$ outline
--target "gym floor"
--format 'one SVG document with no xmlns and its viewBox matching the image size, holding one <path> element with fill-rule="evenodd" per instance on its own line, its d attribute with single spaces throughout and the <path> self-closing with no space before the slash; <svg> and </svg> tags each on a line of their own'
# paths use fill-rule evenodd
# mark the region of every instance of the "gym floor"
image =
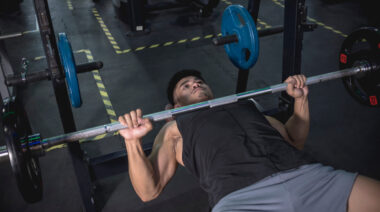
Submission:
<svg viewBox="0 0 380 212">
<path fill-rule="evenodd" d="M 238 70 L 229 60 L 223 48 L 213 46 L 207 35 L 217 35 L 220 31 L 222 11 L 230 4 L 241 4 L 247 7 L 247 1 L 239 0 L 222 0 L 211 16 L 203 19 L 197 18 L 193 11 L 176 9 L 152 13 L 147 19 L 151 30 L 149 34 L 131 37 L 127 35 L 130 27 L 116 17 L 112 2 L 108 0 L 100 0 L 96 2 L 89 0 L 48 0 L 55 33 L 66 32 L 71 43 L 77 65 L 93 60 L 103 62 L 104 66 L 99 72 L 100 77 L 91 72 L 79 75 L 80 87 L 83 103 L 81 108 L 73 109 L 77 130 L 84 129 L 108 123 L 116 119 L 120 115 L 136 108 L 141 108 L 145 114 L 163 110 L 167 102 L 165 89 L 170 76 L 180 69 L 189 68 L 200 70 L 218 98 L 235 92 Z M 305 150 L 324 164 L 371 177 L 380 180 L 379 164 L 380 160 L 380 110 L 361 105 L 352 99 L 345 89 L 340 79 L 309 87 L 311 127 Z M 310 0 L 305 3 L 308 7 L 308 22 L 317 24 L 318 28 L 311 32 L 305 32 L 303 42 L 302 73 L 309 76 L 330 72 L 338 69 L 338 54 L 341 44 L 346 36 L 360 26 L 379 26 L 379 16 L 375 13 L 373 5 L 364 1 L 342 0 Z M 0 211 L 82 211 L 82 202 L 73 167 L 67 148 L 61 147 L 49 151 L 40 161 L 43 179 L 43 200 L 34 204 L 26 204 L 21 197 L 11 171 L 9 163 L 0 163 Z M 127 172 L 100 180 L 94 185 L 96 208 L 100 211 L 208 211 L 207 196 L 199 187 L 195 179 L 184 168 L 180 169 L 159 198 L 147 203 L 141 202 L 132 188 Z M 32 1 L 25 0 L 20 4 L 22 12 L 0 17 L 0 34 L 8 34 L 16 32 L 27 32 L 22 37 L 5 40 L 5 45 L 15 72 L 21 71 L 21 58 L 26 57 L 29 61 L 29 73 L 43 70 L 47 67 Z M 28 85 L 22 96 L 32 126 L 33 132 L 39 132 L 45 138 L 63 133 L 51 82 L 47 81 Z M 264 87 L 281 82 L 283 35 L 278 34 L 260 38 L 260 55 L 257 64 L 251 69 L 248 84 L 248 90 Z M 283 0 L 261 0 L 258 27 L 264 28 L 283 24 Z M 124 145 L 119 135 L 115 135 L 99 140 L 81 144 L 82 148 L 90 158 L 122 150 Z M 279 95 L 269 95 L 255 99 L 266 109 L 277 107 Z M 163 123 L 156 123 L 153 131 L 144 139 L 144 143 L 151 143 Z"/>
</svg>

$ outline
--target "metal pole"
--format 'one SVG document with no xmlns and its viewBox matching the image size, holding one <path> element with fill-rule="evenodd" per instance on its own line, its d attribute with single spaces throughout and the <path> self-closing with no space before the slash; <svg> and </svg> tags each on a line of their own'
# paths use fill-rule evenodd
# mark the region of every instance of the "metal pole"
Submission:
<svg viewBox="0 0 380 212">
<path fill-rule="evenodd" d="M 248 5 L 248 10 L 252 17 L 256 25 L 257 25 L 257 19 L 259 11 L 260 4 L 260 0 L 249 0 Z"/>
<path fill-rule="evenodd" d="M 9 161 L 8 152 L 6 148 L 5 147 L 4 145 L 2 148 L 1 146 L 0 155 L 0 162 L 7 161 Z"/>
<path fill-rule="evenodd" d="M 283 47 L 282 74 L 282 81 L 286 80 L 290 76 L 300 74 L 301 72 L 302 44 L 303 38 L 302 18 L 303 18 L 302 14 L 305 4 L 305 0 L 285 0 L 284 19 Z M 284 92 L 281 95 L 279 104 L 279 108 L 286 108 L 286 113 L 283 119 L 288 119 L 290 115 L 293 111 L 293 99 Z"/>
</svg>

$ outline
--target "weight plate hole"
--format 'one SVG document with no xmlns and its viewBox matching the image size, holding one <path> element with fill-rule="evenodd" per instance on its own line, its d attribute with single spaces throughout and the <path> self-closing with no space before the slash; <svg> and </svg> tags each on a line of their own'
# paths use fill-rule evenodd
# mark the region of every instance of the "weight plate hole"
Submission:
<svg viewBox="0 0 380 212">
<path fill-rule="evenodd" d="M 246 25 L 244 18 L 240 16 L 242 15 L 238 14 L 237 15 L 241 25 L 244 26 Z"/>
<path fill-rule="evenodd" d="M 243 50 L 245 54 L 245 60 L 248 61 L 250 57 L 251 53 L 249 50 L 250 49 L 244 48 Z"/>
</svg>

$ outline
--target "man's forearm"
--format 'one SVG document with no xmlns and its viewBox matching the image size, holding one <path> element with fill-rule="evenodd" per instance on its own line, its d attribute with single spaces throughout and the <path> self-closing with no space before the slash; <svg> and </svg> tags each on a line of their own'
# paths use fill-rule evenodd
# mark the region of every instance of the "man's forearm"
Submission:
<svg viewBox="0 0 380 212">
<path fill-rule="evenodd" d="M 131 141 L 125 141 L 128 156 L 129 174 L 133 187 L 140 198 L 144 201 L 148 201 L 155 198 L 158 192 L 157 185 L 158 180 L 156 179 L 156 175 L 151 162 L 146 156 L 141 145 L 141 140 L 135 140 Z"/>
<path fill-rule="evenodd" d="M 310 123 L 309 107 L 308 98 L 306 97 L 303 97 L 295 99 L 294 106 L 294 110 L 293 114 L 286 123 L 285 126 L 288 133 L 288 134 L 294 143 L 295 146 L 299 149 L 303 149 L 304 147 L 305 142 L 309 133 Z"/>
</svg>

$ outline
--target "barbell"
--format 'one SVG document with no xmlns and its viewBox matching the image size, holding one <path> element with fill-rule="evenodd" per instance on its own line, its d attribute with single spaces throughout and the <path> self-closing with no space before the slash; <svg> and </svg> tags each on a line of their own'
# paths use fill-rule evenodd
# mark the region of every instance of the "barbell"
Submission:
<svg viewBox="0 0 380 212">
<path fill-rule="evenodd" d="M 147 118 L 152 121 L 156 122 L 175 117 L 177 115 L 206 108 L 211 108 L 236 102 L 240 100 L 255 97 L 262 95 L 278 93 L 279 92 L 286 91 L 287 83 L 282 83 L 274 85 L 268 87 L 244 92 L 197 103 L 182 107 L 153 113 L 143 116 L 143 118 Z M 68 142 L 72 142 L 106 133 L 114 132 L 123 129 L 128 128 L 118 122 L 113 122 L 113 123 L 102 125 L 87 129 L 43 139 L 38 135 L 33 135 L 27 139 L 21 141 L 21 144 L 23 151 L 31 150 L 38 153 L 39 156 L 45 149 Z M 346 77 L 352 77 L 356 75 L 364 75 L 367 77 L 378 75 L 380 63 L 368 62 L 363 61 L 361 64 L 354 67 L 319 75 L 314 76 L 307 78 L 306 85 L 311 85 L 323 82 Z M 1 150 L 0 155 L 7 155 L 5 150 Z"/>
<path fill-rule="evenodd" d="M 2 124 L 1 128 L 7 145 L 0 148 L 0 161 L 5 161 L 9 160 L 18 183 L 21 192 L 25 200 L 32 202 L 38 201 L 38 197 L 42 197 L 42 187 L 41 172 L 38 162 L 38 157 L 44 155 L 47 148 L 65 143 L 72 142 L 106 133 L 114 132 L 126 128 L 125 126 L 118 122 L 102 125 L 87 129 L 43 139 L 40 134 L 26 135 L 18 135 L 18 127 L 22 126 L 18 118 L 17 113 L 18 108 L 13 99 L 9 99 L 5 104 L 2 110 Z M 361 28 L 347 37 L 343 43 L 339 58 L 341 70 L 314 76 L 307 78 L 306 85 L 312 85 L 331 80 L 342 78 L 347 89 L 353 97 L 361 103 L 370 106 L 377 107 L 380 96 L 380 38 L 379 31 L 375 28 Z M 214 99 L 178 108 L 157 112 L 143 116 L 155 122 L 174 117 L 180 114 L 205 108 L 212 108 L 236 102 L 243 99 L 286 91 L 287 83 L 280 83 L 268 87 L 244 92 Z M 357 54 L 357 43 L 362 46 Z"/>
</svg>

